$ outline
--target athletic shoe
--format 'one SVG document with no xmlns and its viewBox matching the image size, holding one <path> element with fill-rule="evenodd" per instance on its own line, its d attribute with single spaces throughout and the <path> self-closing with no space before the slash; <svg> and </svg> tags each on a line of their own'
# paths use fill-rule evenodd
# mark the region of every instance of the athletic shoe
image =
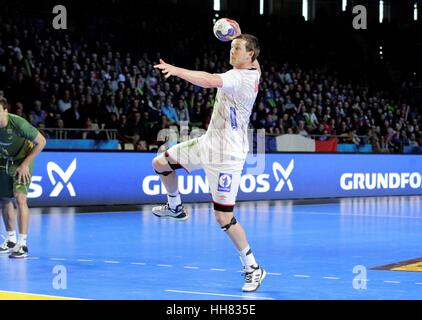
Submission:
<svg viewBox="0 0 422 320">
<path fill-rule="evenodd" d="M 11 252 L 11 249 L 15 247 L 16 243 L 13 242 L 8 240 L 5 240 L 3 244 L 0 247 L 0 254 L 7 254 Z"/>
<path fill-rule="evenodd" d="M 175 209 L 170 208 L 168 202 L 167 204 L 159 206 L 157 206 L 152 209 L 152 213 L 156 216 L 162 218 L 172 218 L 178 220 L 186 220 L 188 217 L 188 215 L 182 204 L 178 205 Z"/>
<path fill-rule="evenodd" d="M 242 291 L 247 292 L 252 292 L 257 290 L 261 284 L 266 275 L 266 271 L 262 268 L 260 266 L 254 267 L 250 267 L 255 270 L 253 270 L 249 272 L 244 272 L 245 279 L 244 286 L 243 284 Z"/>
<path fill-rule="evenodd" d="M 9 258 L 15 258 L 17 259 L 24 258 L 28 257 L 28 250 L 27 246 L 18 244 L 12 249 L 12 253 L 9 256 Z"/>
</svg>

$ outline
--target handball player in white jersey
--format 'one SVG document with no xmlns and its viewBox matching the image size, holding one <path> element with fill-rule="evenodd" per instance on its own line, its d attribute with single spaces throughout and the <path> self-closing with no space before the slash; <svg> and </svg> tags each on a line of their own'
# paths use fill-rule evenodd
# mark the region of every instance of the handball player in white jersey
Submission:
<svg viewBox="0 0 422 320">
<path fill-rule="evenodd" d="M 266 274 L 265 270 L 258 265 L 248 243 L 244 229 L 234 216 L 233 211 L 239 186 L 241 174 L 249 148 L 247 132 L 250 116 L 258 91 L 259 81 L 261 73 L 257 59 L 260 50 L 258 41 L 256 37 L 248 34 L 242 34 L 232 39 L 230 54 L 230 63 L 234 68 L 222 74 L 211 74 L 206 72 L 183 69 L 166 63 L 162 60 L 154 67 L 160 69 L 166 78 L 176 76 L 198 86 L 205 88 L 217 88 L 217 94 L 211 119 L 207 132 L 199 138 L 192 139 L 174 146 L 153 159 L 153 167 L 166 188 L 168 201 L 165 205 L 154 207 L 153 212 L 157 217 L 184 220 L 188 218 L 187 213 L 182 204 L 178 189 L 177 176 L 175 170 L 181 168 L 185 169 L 188 173 L 201 168 L 205 171 L 209 184 L 214 206 L 214 213 L 217 221 L 221 227 L 228 235 L 239 253 L 245 273 L 245 280 L 242 290 L 246 292 L 255 291 L 260 285 Z"/>
</svg>

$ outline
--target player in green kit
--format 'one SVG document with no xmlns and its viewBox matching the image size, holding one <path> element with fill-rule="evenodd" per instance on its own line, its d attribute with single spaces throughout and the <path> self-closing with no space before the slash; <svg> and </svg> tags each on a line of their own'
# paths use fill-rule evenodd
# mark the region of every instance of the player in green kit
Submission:
<svg viewBox="0 0 422 320">
<path fill-rule="evenodd" d="M 7 101 L 0 97 L 0 197 L 3 210 L 3 218 L 8 237 L 0 247 L 0 254 L 9 254 L 9 258 L 24 258 L 28 256 L 28 250 L 26 241 L 28 229 L 29 213 L 27 201 L 28 190 L 31 182 L 34 159 L 43 149 L 46 143 L 45 138 L 26 120 L 16 115 L 7 113 Z M 14 207 L 13 198 L 15 199 L 18 210 L 18 216 L 19 236 L 18 239 L 15 230 Z"/>
</svg>

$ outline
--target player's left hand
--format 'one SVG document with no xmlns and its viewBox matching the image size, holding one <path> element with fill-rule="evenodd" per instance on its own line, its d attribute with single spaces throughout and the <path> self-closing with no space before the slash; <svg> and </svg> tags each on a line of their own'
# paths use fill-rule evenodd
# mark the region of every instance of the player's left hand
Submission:
<svg viewBox="0 0 422 320">
<path fill-rule="evenodd" d="M 18 178 L 18 183 L 22 184 L 26 184 L 30 183 L 31 179 L 31 175 L 29 170 L 29 166 L 25 164 L 21 164 L 16 170 L 17 180 Z"/>
<path fill-rule="evenodd" d="M 165 60 L 160 59 L 160 63 L 156 65 L 154 65 L 154 68 L 156 68 L 160 69 L 165 76 L 166 79 L 170 77 L 171 76 L 175 76 L 178 68 L 165 62 L 163 61 Z"/>
</svg>

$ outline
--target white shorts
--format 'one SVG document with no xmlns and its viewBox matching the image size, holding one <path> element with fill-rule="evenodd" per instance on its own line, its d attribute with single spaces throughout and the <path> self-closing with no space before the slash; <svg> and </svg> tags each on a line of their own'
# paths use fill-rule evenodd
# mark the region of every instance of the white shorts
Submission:
<svg viewBox="0 0 422 320">
<path fill-rule="evenodd" d="M 175 161 L 185 169 L 189 173 L 202 168 L 205 171 L 213 201 L 216 206 L 231 207 L 235 205 L 237 195 L 240 183 L 241 173 L 243 169 L 244 161 L 220 161 L 218 156 L 212 157 L 209 153 L 210 148 L 204 142 L 201 138 L 195 138 L 173 146 L 167 152 L 169 159 Z"/>
</svg>

